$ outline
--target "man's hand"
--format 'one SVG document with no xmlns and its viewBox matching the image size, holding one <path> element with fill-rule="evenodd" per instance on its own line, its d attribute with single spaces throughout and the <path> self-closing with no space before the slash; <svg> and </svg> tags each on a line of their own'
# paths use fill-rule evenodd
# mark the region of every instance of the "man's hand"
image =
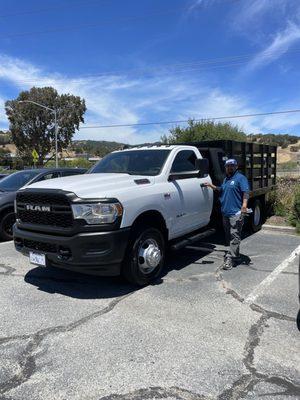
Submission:
<svg viewBox="0 0 300 400">
<path fill-rule="evenodd" d="M 207 182 L 204 183 L 200 185 L 203 187 L 208 187 L 214 190 L 214 191 L 218 191 L 219 192 L 220 190 L 221 189 L 211 183 Z"/>
<path fill-rule="evenodd" d="M 241 213 L 244 214 L 248 213 L 247 212 L 247 206 L 245 206 L 243 205 L 241 209 Z"/>
</svg>

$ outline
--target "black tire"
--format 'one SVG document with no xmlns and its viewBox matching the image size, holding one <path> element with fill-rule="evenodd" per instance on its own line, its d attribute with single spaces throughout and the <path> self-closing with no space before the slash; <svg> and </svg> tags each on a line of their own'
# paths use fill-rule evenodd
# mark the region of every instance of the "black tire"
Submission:
<svg viewBox="0 0 300 400">
<path fill-rule="evenodd" d="M 15 212 L 11 211 L 6 212 L 8 213 L 2 214 L 0 222 L 0 239 L 1 239 L 5 241 L 9 241 L 13 239 L 13 233 L 12 229 L 16 219 L 15 216 Z"/>
<path fill-rule="evenodd" d="M 261 228 L 263 223 L 264 213 L 263 207 L 261 201 L 257 199 L 258 200 L 255 200 L 252 206 L 253 213 L 251 214 L 250 225 L 252 232 L 257 232 L 262 229 Z"/>
<path fill-rule="evenodd" d="M 129 282 L 138 286 L 146 286 L 158 278 L 161 273 L 164 266 L 165 254 L 165 240 L 163 235 L 160 230 L 149 226 L 147 227 L 138 227 L 133 234 L 129 243 L 124 261 L 122 267 L 122 276 Z M 154 263 L 158 262 L 157 266 L 153 265 L 149 267 L 146 261 L 149 257 L 147 257 L 147 252 L 150 252 L 149 245 L 157 256 L 157 259 L 151 259 Z M 159 250 L 160 255 L 158 258 L 158 251 Z M 146 257 L 142 256 L 146 255 Z"/>
<path fill-rule="evenodd" d="M 300 309 L 297 315 L 296 321 L 297 323 L 297 327 L 300 332 Z"/>
</svg>

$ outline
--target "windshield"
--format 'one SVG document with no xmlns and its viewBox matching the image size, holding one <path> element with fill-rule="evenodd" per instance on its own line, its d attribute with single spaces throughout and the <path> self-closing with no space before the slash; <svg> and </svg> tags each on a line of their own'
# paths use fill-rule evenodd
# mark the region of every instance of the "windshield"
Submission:
<svg viewBox="0 0 300 400">
<path fill-rule="evenodd" d="M 170 150 L 161 149 L 163 150 L 136 150 L 112 153 L 103 158 L 102 160 L 91 169 L 90 173 L 126 173 L 132 175 L 145 175 L 154 176 L 159 174 L 170 152 Z"/>
<path fill-rule="evenodd" d="M 22 171 L 14 173 L 0 180 L 0 191 L 15 191 L 19 189 L 40 173 L 40 171 L 34 170 L 24 170 L 26 171 Z"/>
</svg>

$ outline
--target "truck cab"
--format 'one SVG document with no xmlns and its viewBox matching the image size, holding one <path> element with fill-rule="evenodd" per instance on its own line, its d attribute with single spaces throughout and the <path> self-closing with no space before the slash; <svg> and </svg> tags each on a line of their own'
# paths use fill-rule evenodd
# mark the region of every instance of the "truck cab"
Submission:
<svg viewBox="0 0 300 400">
<path fill-rule="evenodd" d="M 19 191 L 16 200 L 16 212 L 17 220 L 14 230 L 15 248 L 30 258 L 31 263 L 44 266 L 50 265 L 85 273 L 101 275 L 122 275 L 129 281 L 138 285 L 148 284 L 160 274 L 164 264 L 167 243 L 204 228 L 209 224 L 213 206 L 213 192 L 202 184 L 212 181 L 208 172 L 208 162 L 202 156 L 197 147 L 188 145 L 138 147 L 110 153 L 91 169 L 90 173 L 80 176 L 56 179 L 34 184 Z"/>
</svg>

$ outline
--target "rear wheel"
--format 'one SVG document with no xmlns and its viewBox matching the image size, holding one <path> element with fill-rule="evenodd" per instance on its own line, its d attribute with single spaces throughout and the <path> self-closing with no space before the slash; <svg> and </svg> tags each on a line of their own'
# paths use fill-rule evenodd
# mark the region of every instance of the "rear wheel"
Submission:
<svg viewBox="0 0 300 400">
<path fill-rule="evenodd" d="M 263 209 L 262 204 L 260 200 L 255 200 L 252 207 L 253 211 L 253 212 L 251 215 L 251 228 L 253 232 L 256 232 L 260 230 L 262 226 L 263 220 Z"/>
<path fill-rule="evenodd" d="M 159 276 L 163 268 L 165 256 L 165 241 L 162 233 L 158 229 L 150 227 L 140 227 L 135 232 L 132 237 L 128 247 L 127 252 L 122 268 L 122 274 L 125 279 L 131 283 L 140 286 L 144 286 L 149 284 Z"/>
<path fill-rule="evenodd" d="M 12 211 L 8 211 L 8 212 L 3 215 L 2 215 L 0 223 L 0 238 L 3 240 L 8 241 L 13 239 L 13 226 L 15 222 L 16 218 L 15 217 L 15 213 Z"/>
</svg>

